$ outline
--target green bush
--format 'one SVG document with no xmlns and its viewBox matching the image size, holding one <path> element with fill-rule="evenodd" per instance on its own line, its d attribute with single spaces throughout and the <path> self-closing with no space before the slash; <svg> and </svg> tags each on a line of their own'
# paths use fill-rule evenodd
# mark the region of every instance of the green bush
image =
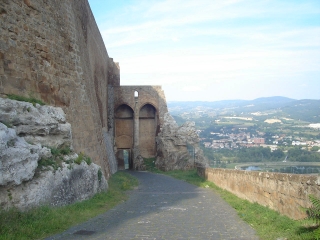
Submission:
<svg viewBox="0 0 320 240">
<path fill-rule="evenodd" d="M 102 173 L 101 169 L 99 169 L 97 174 L 98 176 L 98 181 L 101 182 L 102 178 Z"/>
<path fill-rule="evenodd" d="M 70 147 L 64 147 L 60 149 L 60 153 L 63 155 L 67 155 L 70 154 L 71 150 Z"/>
<path fill-rule="evenodd" d="M 83 160 L 83 156 L 84 156 L 81 152 L 76 159 L 75 158 L 74 163 L 78 164 L 79 166 Z"/>
<path fill-rule="evenodd" d="M 317 198 L 313 195 L 309 195 L 309 199 L 312 204 L 312 206 L 311 207 L 307 209 L 306 213 L 307 213 L 309 219 L 311 219 L 317 223 L 315 224 L 319 224 L 320 222 L 320 199 Z"/>
<path fill-rule="evenodd" d="M 144 161 L 144 165 L 146 166 L 146 170 L 149 171 L 157 173 L 163 172 L 161 171 L 160 170 L 156 168 L 155 164 L 155 160 L 157 159 L 153 158 L 145 158 L 143 159 Z"/>
<path fill-rule="evenodd" d="M 84 161 L 88 164 L 86 165 L 90 165 L 92 162 L 91 158 L 87 156 L 85 156 Z"/>
</svg>

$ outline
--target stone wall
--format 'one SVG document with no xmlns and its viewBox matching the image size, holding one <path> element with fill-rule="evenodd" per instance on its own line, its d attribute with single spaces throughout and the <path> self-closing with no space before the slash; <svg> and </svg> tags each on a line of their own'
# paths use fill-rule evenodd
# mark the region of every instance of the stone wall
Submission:
<svg viewBox="0 0 320 240">
<path fill-rule="evenodd" d="M 145 104 L 150 104 L 156 108 L 159 120 L 159 124 L 162 125 L 164 120 L 164 114 L 168 112 L 164 91 L 163 91 L 161 86 L 146 86 L 140 85 L 134 86 L 120 86 L 114 87 L 114 105 L 116 110 L 120 105 L 125 104 L 134 110 L 136 107 L 140 110 Z M 138 94 L 137 100 L 134 95 L 137 90 Z"/>
<path fill-rule="evenodd" d="M 129 165 L 134 169 L 143 169 L 142 162 L 142 158 L 156 157 L 156 137 L 160 130 L 160 128 L 164 121 L 164 115 L 168 112 L 164 93 L 161 86 L 143 86 L 113 86 L 114 98 L 115 121 L 114 125 L 115 147 L 117 151 L 118 164 L 123 165 L 122 152 L 124 150 L 129 151 L 130 155 Z M 119 168 L 123 168 L 123 166 L 119 166 Z"/>
<path fill-rule="evenodd" d="M 235 170 L 204 168 L 198 168 L 198 174 L 208 180 L 214 183 L 221 188 L 225 189 L 241 198 L 248 200 L 251 202 L 256 202 L 261 205 L 266 206 L 281 213 L 293 219 L 301 219 L 306 217 L 305 212 L 300 209 L 310 207 L 310 202 L 308 196 L 312 194 L 320 198 L 320 177 L 316 175 L 306 175 L 292 174 L 274 173 L 250 171 Z"/>
<path fill-rule="evenodd" d="M 119 65 L 109 58 L 105 47 L 87 0 L 1 0 L 0 5 L 0 95 L 11 94 L 30 96 L 40 99 L 50 105 L 62 107 L 66 114 L 67 120 L 72 125 L 73 139 L 73 145 L 76 152 L 83 152 L 90 156 L 94 162 L 102 167 L 107 178 L 109 174 L 109 168 L 102 128 L 108 126 L 108 85 L 119 85 Z"/>
</svg>

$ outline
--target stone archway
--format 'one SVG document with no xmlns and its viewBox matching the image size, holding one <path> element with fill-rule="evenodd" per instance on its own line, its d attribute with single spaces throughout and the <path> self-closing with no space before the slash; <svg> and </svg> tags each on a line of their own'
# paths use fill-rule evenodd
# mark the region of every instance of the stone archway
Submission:
<svg viewBox="0 0 320 240">
<path fill-rule="evenodd" d="M 128 154 L 128 159 L 129 169 L 132 169 L 132 154 L 131 154 L 133 146 L 133 139 L 134 133 L 133 135 L 134 123 L 134 113 L 131 107 L 125 104 L 122 104 L 116 109 L 115 114 L 115 143 L 117 150 L 116 156 L 118 165 L 118 169 L 126 169 L 125 161 L 126 154 Z"/>
</svg>

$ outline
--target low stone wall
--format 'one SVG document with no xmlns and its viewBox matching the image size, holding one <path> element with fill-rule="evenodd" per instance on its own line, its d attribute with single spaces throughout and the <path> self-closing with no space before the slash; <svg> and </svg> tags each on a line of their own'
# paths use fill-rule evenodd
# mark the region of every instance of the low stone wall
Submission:
<svg viewBox="0 0 320 240">
<path fill-rule="evenodd" d="M 301 219 L 306 217 L 305 211 L 301 210 L 311 206 L 308 196 L 312 194 L 320 198 L 320 176 L 314 175 L 285 174 L 281 173 L 274 173 L 250 171 L 206 168 L 198 168 L 198 174 L 207 180 L 243 199 L 245 199 L 251 202 L 256 202 L 261 205 L 266 206 L 281 213 L 293 219 Z"/>
</svg>

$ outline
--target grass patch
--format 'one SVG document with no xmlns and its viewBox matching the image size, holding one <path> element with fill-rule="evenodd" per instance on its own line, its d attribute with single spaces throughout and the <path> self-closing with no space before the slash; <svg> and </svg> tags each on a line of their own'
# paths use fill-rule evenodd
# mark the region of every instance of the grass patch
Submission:
<svg viewBox="0 0 320 240">
<path fill-rule="evenodd" d="M 45 206 L 30 210 L 25 212 L 21 212 L 16 209 L 12 209 L 8 211 L 0 210 L 0 240 L 13 240 L 17 239 L 21 240 L 32 239 L 41 239 L 46 237 L 66 230 L 72 226 L 81 223 L 110 209 L 128 198 L 125 191 L 138 185 L 137 179 L 126 173 L 122 172 L 117 172 L 108 180 L 109 186 L 108 192 L 99 193 L 90 199 L 63 207 L 56 208 Z"/>
<path fill-rule="evenodd" d="M 320 228 L 315 226 L 311 220 L 305 220 L 296 221 L 282 215 L 277 212 L 256 203 L 250 203 L 249 201 L 241 199 L 229 192 L 218 187 L 213 183 L 205 180 L 197 175 L 196 170 L 184 171 L 177 170 L 175 171 L 161 172 L 164 174 L 190 183 L 200 187 L 210 188 L 217 193 L 230 205 L 237 211 L 239 216 L 255 229 L 260 239 L 311 239 L 320 239 Z"/>
<path fill-rule="evenodd" d="M 146 170 L 154 173 L 163 173 L 162 171 L 157 168 L 156 169 L 155 163 L 156 159 L 154 158 L 144 158 L 144 165 L 146 166 Z"/>
<path fill-rule="evenodd" d="M 71 153 L 71 150 L 69 146 L 65 146 L 61 148 L 59 148 L 49 147 L 52 155 L 54 156 L 67 155 Z"/>
<path fill-rule="evenodd" d="M 47 158 L 43 158 L 39 161 L 38 162 L 38 166 L 36 172 L 36 174 L 40 174 L 38 173 L 43 170 L 47 170 L 51 169 L 48 167 L 52 167 L 54 171 L 58 170 L 59 167 L 62 167 L 63 157 L 65 155 L 67 155 L 71 153 L 71 151 L 70 147 L 57 148 L 51 147 L 47 147 L 50 149 L 52 156 L 53 157 Z"/>
<path fill-rule="evenodd" d="M 76 164 L 80 165 L 82 161 L 84 161 L 88 164 L 86 165 L 90 165 L 92 162 L 91 158 L 87 156 L 81 152 L 78 156 L 74 161 Z"/>
<path fill-rule="evenodd" d="M 21 96 L 13 94 L 8 94 L 7 97 L 12 100 L 27 102 L 32 103 L 34 107 L 37 104 L 41 105 L 45 105 L 46 104 L 42 101 L 38 99 L 31 97 L 28 98 L 28 97 Z"/>
<path fill-rule="evenodd" d="M 8 128 L 13 128 L 13 124 L 11 123 L 9 123 L 4 121 L 2 122 L 1 120 L 1 124 L 2 123 Z"/>
<path fill-rule="evenodd" d="M 68 164 L 70 164 L 74 163 L 80 165 L 83 161 L 87 163 L 89 166 L 92 162 L 91 158 L 82 153 L 80 153 L 76 159 L 72 160 L 64 160 L 64 155 L 68 155 L 73 151 L 67 146 L 61 148 L 47 147 L 51 150 L 52 157 L 44 159 L 42 159 L 38 162 L 37 173 L 39 173 L 39 171 L 46 170 L 50 170 L 49 166 L 53 168 L 53 170 L 57 170 L 60 167 L 62 167 L 62 163 L 64 162 Z M 72 168 L 71 164 L 69 167 Z"/>
</svg>

